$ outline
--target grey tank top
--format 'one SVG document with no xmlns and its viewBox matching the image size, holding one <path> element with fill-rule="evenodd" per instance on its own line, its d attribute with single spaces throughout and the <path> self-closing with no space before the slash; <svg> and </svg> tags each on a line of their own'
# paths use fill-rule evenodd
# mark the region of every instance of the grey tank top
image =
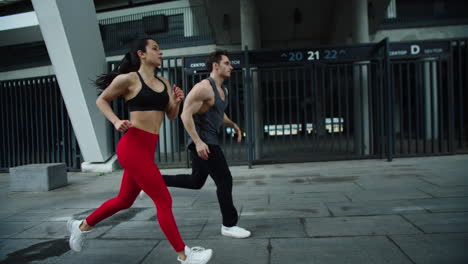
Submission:
<svg viewBox="0 0 468 264">
<path fill-rule="evenodd" d="M 197 133 L 202 140 L 205 144 L 214 145 L 218 145 L 218 132 L 223 123 L 224 117 L 224 113 L 228 103 L 228 95 L 225 87 L 222 87 L 225 95 L 225 98 L 224 102 L 221 98 L 214 81 L 211 77 L 206 78 L 210 83 L 213 89 L 215 102 L 213 106 L 209 108 L 208 112 L 201 114 L 195 114 L 193 117 Z M 188 145 L 194 142 L 189 135 Z"/>
</svg>

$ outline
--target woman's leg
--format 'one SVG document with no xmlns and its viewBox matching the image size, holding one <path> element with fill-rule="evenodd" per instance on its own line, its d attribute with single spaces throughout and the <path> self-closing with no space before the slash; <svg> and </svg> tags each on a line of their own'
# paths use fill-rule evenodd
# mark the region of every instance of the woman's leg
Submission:
<svg viewBox="0 0 468 264">
<path fill-rule="evenodd" d="M 125 169 L 124 171 L 120 189 L 119 193 L 116 197 L 109 200 L 104 203 L 89 216 L 86 219 L 86 223 L 91 226 L 95 226 L 96 224 L 109 217 L 121 210 L 131 207 L 140 191 L 141 190 L 134 180 L 134 176 L 130 174 L 129 170 Z"/>
<path fill-rule="evenodd" d="M 72 250 L 77 251 L 81 251 L 85 243 L 87 232 L 96 224 L 119 211 L 130 207 L 135 200 L 140 190 L 139 186 L 135 183 L 130 175 L 128 170 L 124 170 L 120 191 L 118 196 L 109 200 L 104 203 L 83 221 L 71 219 L 67 222 L 67 229 L 69 230 L 70 234 L 69 244 Z"/>
<path fill-rule="evenodd" d="M 181 237 L 172 212 L 172 198 L 166 186 L 158 167 L 154 163 L 140 167 L 136 172 L 132 171 L 132 175 L 135 175 L 135 181 L 153 201 L 157 209 L 157 217 L 161 229 L 177 253 L 178 252 L 184 251 L 185 244 Z"/>
</svg>

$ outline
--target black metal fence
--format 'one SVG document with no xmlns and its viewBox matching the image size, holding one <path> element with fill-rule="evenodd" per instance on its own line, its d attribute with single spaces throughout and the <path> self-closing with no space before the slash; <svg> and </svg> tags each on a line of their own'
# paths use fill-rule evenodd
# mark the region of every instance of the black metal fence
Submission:
<svg viewBox="0 0 468 264">
<path fill-rule="evenodd" d="M 55 76 L 46 76 L 38 78 L 4 81 L 0 81 L 0 131 L 1 135 L 0 170 L 7 170 L 12 167 L 34 163 L 66 163 L 69 170 L 79 170 L 81 162 L 80 152 Z"/>
<path fill-rule="evenodd" d="M 451 71 L 448 76 L 452 80 L 453 84 L 454 111 L 453 116 L 454 120 L 454 151 L 459 152 L 464 152 L 468 151 L 468 77 L 468 39 L 462 40 L 452 40 L 452 61 Z"/>
<path fill-rule="evenodd" d="M 227 159 L 233 164 L 252 164 L 256 162 L 284 162 L 368 158 L 373 157 L 391 159 L 395 157 L 468 153 L 468 117 L 467 64 L 468 58 L 466 40 L 449 40 L 445 41 L 426 41 L 411 43 L 382 43 L 334 47 L 320 47 L 298 50 L 247 51 L 229 55 L 235 68 L 226 84 L 229 91 L 229 106 L 226 113 L 243 129 L 243 143 L 237 143 L 232 128 L 224 128 L 220 134 L 220 141 Z M 55 77 L 48 76 L 39 78 L 0 82 L 1 107 L 0 122 L 2 135 L 0 165 L 2 170 L 23 164 L 46 162 L 66 162 L 70 169 L 79 169 L 81 157 Z M 188 166 L 187 135 L 178 117 L 175 121 L 164 120 L 155 161 L 162 166 Z M 205 55 L 184 57 L 167 57 L 157 74 L 182 87 L 186 95 L 194 84 L 209 76 L 204 67 Z M 113 104 L 114 109 L 121 118 L 129 119 L 124 100 L 116 100 Z M 114 149 L 122 134 L 113 130 Z M 115 66 L 115 62 L 109 64 L 109 71 Z"/>
</svg>

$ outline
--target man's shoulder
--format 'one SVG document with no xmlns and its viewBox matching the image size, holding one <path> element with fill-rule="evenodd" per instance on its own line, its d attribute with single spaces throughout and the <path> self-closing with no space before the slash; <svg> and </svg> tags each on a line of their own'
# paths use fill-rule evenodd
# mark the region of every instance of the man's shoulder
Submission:
<svg viewBox="0 0 468 264">
<path fill-rule="evenodd" d="M 196 84 L 196 86 L 199 86 L 205 88 L 211 88 L 212 86 L 209 80 L 207 79 L 205 79 L 201 81 Z"/>
<path fill-rule="evenodd" d="M 193 90 L 198 91 L 204 93 L 209 93 L 213 90 L 211 85 L 209 81 L 205 79 L 201 81 L 196 84 L 195 85 L 192 89 Z"/>
</svg>

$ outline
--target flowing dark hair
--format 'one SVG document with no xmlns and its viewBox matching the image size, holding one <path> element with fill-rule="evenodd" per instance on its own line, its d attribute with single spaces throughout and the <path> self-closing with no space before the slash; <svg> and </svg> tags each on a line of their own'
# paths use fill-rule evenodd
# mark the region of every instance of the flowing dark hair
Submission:
<svg viewBox="0 0 468 264">
<path fill-rule="evenodd" d="M 131 72 L 136 71 L 139 69 L 141 62 L 137 52 L 139 50 L 146 52 L 146 47 L 148 40 L 151 40 L 151 38 L 141 38 L 133 41 L 130 50 L 125 54 L 124 58 L 120 61 L 115 69 L 110 72 L 98 76 L 94 83 L 98 90 L 102 91 L 109 86 L 112 81 L 120 74 L 128 73 Z"/>
<path fill-rule="evenodd" d="M 228 56 L 228 52 L 225 50 L 217 50 L 209 54 L 208 58 L 206 60 L 205 65 L 209 73 L 210 72 L 213 70 L 212 64 L 215 62 L 219 64 L 222 58 L 222 55 L 227 56 Z"/>
</svg>

